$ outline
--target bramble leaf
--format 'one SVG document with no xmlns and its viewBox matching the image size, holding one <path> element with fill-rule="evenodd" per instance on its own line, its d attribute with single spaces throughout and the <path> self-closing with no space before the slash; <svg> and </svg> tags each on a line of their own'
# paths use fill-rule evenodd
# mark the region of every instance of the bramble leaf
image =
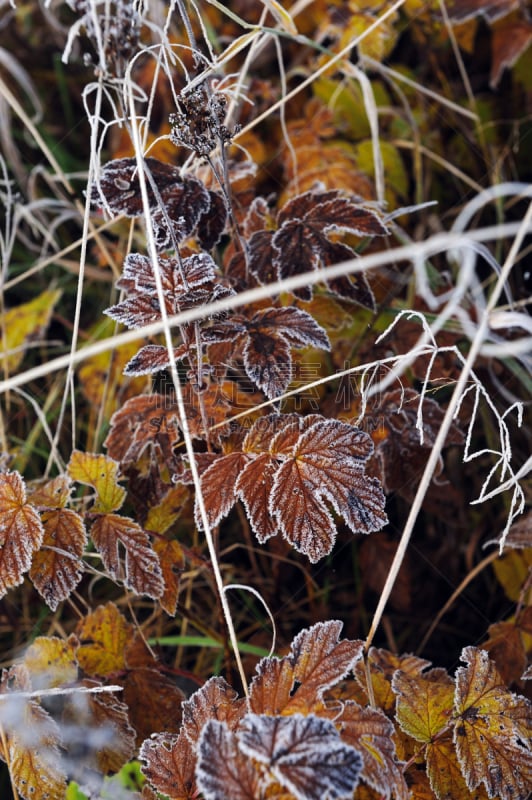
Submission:
<svg viewBox="0 0 532 800">
<path fill-rule="evenodd" d="M 128 400 L 123 407 L 114 413 L 110 422 L 110 429 L 104 444 L 110 456 L 121 463 L 138 461 L 146 448 L 150 446 L 158 450 L 167 458 L 171 457 L 173 447 L 180 438 L 178 407 L 163 395 L 158 393 L 150 395 L 139 395 Z"/>
<path fill-rule="evenodd" d="M 32 553 L 41 547 L 44 534 L 44 529 L 38 512 L 34 506 L 26 501 L 26 489 L 22 476 L 17 472 L 0 473 L 0 597 L 6 594 L 9 589 L 22 583 L 24 575 L 31 567 Z"/>
<path fill-rule="evenodd" d="M 32 688 L 36 690 L 52 688 L 76 681 L 78 674 L 78 668 L 77 651 L 79 643 L 76 637 L 72 635 L 65 641 L 56 637 L 37 637 L 25 653 L 23 663 L 30 677 Z"/>
<path fill-rule="evenodd" d="M 126 490 L 118 484 L 117 479 L 119 466 L 117 462 L 107 456 L 99 454 L 84 453 L 78 450 L 74 450 L 68 465 L 68 473 L 74 481 L 92 486 L 96 491 L 96 498 L 91 510 L 95 513 L 105 513 L 117 510 L 121 507 L 126 495 Z"/>
<path fill-rule="evenodd" d="M 396 718 L 403 731 L 418 741 L 426 743 L 430 742 L 445 728 L 450 724 L 453 707 L 454 686 L 450 678 L 443 679 L 440 675 L 438 681 L 430 679 L 430 673 L 423 675 L 410 675 L 399 670 L 393 675 L 392 688 L 397 695 Z"/>
<path fill-rule="evenodd" d="M 157 791 L 161 792 L 173 800 L 195 800 L 197 793 L 195 782 L 195 775 L 196 757 L 193 747 L 185 733 L 182 730 L 178 736 L 165 733 L 156 734 L 149 739 L 145 740 L 140 749 L 140 758 L 143 762 L 142 771 Z"/>
<path fill-rule="evenodd" d="M 323 693 L 344 678 L 361 657 L 363 645 L 362 641 L 338 640 L 343 624 L 338 621 L 327 621 L 303 630 L 293 640 L 289 654 L 282 659 L 264 658 L 257 664 L 256 673 L 250 687 L 250 709 L 256 713 L 278 715 L 298 712 L 305 713 L 318 712 L 322 707 L 322 699 Z"/>
<path fill-rule="evenodd" d="M 214 677 L 209 680 L 186 701 L 182 704 L 183 730 L 192 745 L 197 746 L 204 726 L 209 720 L 216 720 L 224 723 L 232 730 L 236 729 L 245 711 L 245 702 L 239 698 L 234 689 L 221 677 Z"/>
<path fill-rule="evenodd" d="M 43 512 L 41 519 L 44 527 L 44 535 L 41 549 L 34 554 L 29 576 L 37 590 L 51 610 L 55 611 L 60 602 L 68 598 L 81 579 L 85 568 L 82 559 L 87 540 L 83 519 L 75 511 L 63 508 Z"/>
<path fill-rule="evenodd" d="M 364 473 L 364 462 L 372 452 L 372 444 L 369 436 L 356 428 L 336 420 L 328 420 L 314 424 L 301 434 L 289 458 L 281 465 L 274 478 L 269 507 L 278 522 L 284 536 L 297 550 L 306 554 L 313 564 L 331 551 L 336 537 L 336 527 L 327 506 L 331 504 L 337 513 L 341 514 L 352 531 L 366 533 L 381 529 L 388 521 L 384 511 L 385 499 L 379 482 Z"/>
<path fill-rule="evenodd" d="M 352 701 L 343 701 L 340 715 L 335 708 L 333 721 L 340 734 L 342 741 L 354 747 L 361 755 L 363 764 L 361 774 L 362 779 L 375 789 L 383 799 L 393 797 L 397 800 L 408 800 L 409 792 L 399 764 L 396 758 L 393 738 L 394 726 L 381 710 L 368 707 L 364 708 Z"/>
<path fill-rule="evenodd" d="M 4 352 L 0 353 L 0 368 L 8 373 L 14 373 L 23 359 L 27 346 L 32 340 L 40 338 L 49 325 L 54 308 L 63 293 L 59 290 L 47 290 L 28 302 L 7 310 L 3 311 L 2 328 L 2 348 Z"/>
<path fill-rule="evenodd" d="M 2 707 L 2 723 L 5 738 L 0 746 L 0 757 L 9 764 L 10 776 L 20 796 L 27 800 L 64 800 L 66 788 L 66 778 L 60 760 L 60 747 L 62 743 L 59 728 L 48 712 L 35 701 L 17 697 L 17 690 L 28 691 L 32 688 L 25 668 L 19 666 L 3 672 L 0 687 L 0 691 L 3 696 Z M 7 754 L 4 749 L 4 742 L 7 746 Z"/>
<path fill-rule="evenodd" d="M 362 764 L 361 756 L 354 748 L 342 742 L 332 722 L 312 715 L 293 714 L 289 716 L 275 716 L 248 714 L 244 718 L 236 734 L 239 748 L 249 757 L 265 764 L 278 781 L 299 800 L 321 800 L 325 798 L 351 798 L 359 780 Z M 202 747 L 204 740 L 203 736 L 200 745 L 200 768 Z"/>
<path fill-rule="evenodd" d="M 395 709 L 396 697 L 392 689 L 392 680 L 397 669 L 409 675 L 420 675 L 425 668 L 430 666 L 430 662 L 412 655 L 398 656 L 384 649 L 378 649 L 371 646 L 367 657 L 369 672 L 371 677 L 372 689 L 371 693 L 375 700 L 377 707 L 382 709 L 386 714 L 393 714 Z M 355 678 L 368 698 L 370 695 L 367 688 L 367 672 L 364 664 L 360 661 L 354 668 Z"/>
<path fill-rule="evenodd" d="M 114 579 L 123 581 L 130 590 L 137 594 L 144 594 L 153 598 L 159 598 L 164 590 L 164 583 L 158 557 L 153 548 L 148 535 L 139 525 L 129 518 L 109 513 L 97 518 L 90 529 L 90 536 L 101 554 L 105 568 Z M 124 548 L 125 555 L 123 567 L 119 557 L 119 544 Z"/>
<path fill-rule="evenodd" d="M 116 672 L 126 669 L 125 650 L 133 636 L 134 628 L 122 615 L 114 603 L 108 602 L 105 606 L 100 606 L 84 618 L 78 627 L 77 632 L 80 644 L 77 654 L 80 667 L 87 675 L 104 677 Z"/>
<path fill-rule="evenodd" d="M 197 784 L 205 800 L 225 800 L 230 797 L 234 800 L 254 800 L 261 795 L 260 777 L 251 760 L 240 748 L 236 734 L 229 730 L 226 725 L 216 720 L 210 720 L 204 727 L 199 745 L 199 756 L 197 768 Z"/>
<path fill-rule="evenodd" d="M 474 647 L 465 647 L 460 658 L 468 665 L 457 669 L 455 697 L 456 719 L 454 729 L 454 741 L 459 762 L 469 790 L 474 789 L 483 782 L 490 797 L 497 795 L 503 800 L 526 800 L 532 785 L 532 753 L 529 748 L 532 730 L 532 704 L 525 698 L 512 694 L 504 685 L 494 664 L 490 660 L 487 653 Z"/>
</svg>

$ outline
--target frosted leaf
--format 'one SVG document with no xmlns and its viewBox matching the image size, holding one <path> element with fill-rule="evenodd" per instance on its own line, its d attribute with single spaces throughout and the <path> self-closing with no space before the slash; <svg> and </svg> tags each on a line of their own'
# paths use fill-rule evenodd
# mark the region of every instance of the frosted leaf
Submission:
<svg viewBox="0 0 532 800">
<path fill-rule="evenodd" d="M 24 574 L 31 566 L 32 554 L 41 547 L 44 534 L 44 529 L 37 509 L 31 504 L 26 501 L 26 488 L 21 475 L 17 472 L 0 473 L 0 597 L 6 594 L 9 589 L 22 583 Z"/>
</svg>

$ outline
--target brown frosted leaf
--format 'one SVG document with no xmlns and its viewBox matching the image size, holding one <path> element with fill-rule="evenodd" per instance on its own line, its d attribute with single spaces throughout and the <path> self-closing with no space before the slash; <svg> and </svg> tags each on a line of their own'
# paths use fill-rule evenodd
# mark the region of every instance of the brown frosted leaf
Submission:
<svg viewBox="0 0 532 800">
<path fill-rule="evenodd" d="M 227 515 L 236 501 L 235 485 L 239 475 L 248 460 L 249 456 L 238 451 L 216 458 L 201 477 L 201 488 L 210 526 L 216 526 L 222 518 Z M 195 515 L 198 527 L 202 527 L 197 502 Z"/>
<path fill-rule="evenodd" d="M 394 726 L 380 709 L 364 708 L 352 701 L 344 701 L 340 715 L 335 714 L 333 721 L 340 734 L 342 741 L 354 747 L 361 755 L 363 764 L 361 775 L 362 779 L 377 791 L 383 799 L 393 797 L 397 800 L 407 800 L 409 794 L 401 768 L 396 757 L 393 739 Z"/>
<path fill-rule="evenodd" d="M 199 756 L 197 768 L 197 778 L 198 788 L 206 800 L 254 800 L 262 796 L 260 775 L 250 758 L 240 750 L 237 736 L 222 723 L 211 719 L 204 727 L 199 745 Z"/>
<path fill-rule="evenodd" d="M 268 453 L 263 453 L 247 463 L 241 471 L 235 485 L 236 493 L 244 505 L 247 517 L 258 540 L 261 544 L 279 532 L 279 527 L 269 508 L 269 501 L 278 464 Z"/>
<path fill-rule="evenodd" d="M 141 395 L 130 399 L 111 417 L 110 430 L 104 443 L 110 456 L 120 462 L 137 462 L 146 448 L 150 445 L 167 457 L 171 457 L 173 447 L 180 439 L 179 418 L 177 407 L 169 398 L 161 394 Z"/>
<path fill-rule="evenodd" d="M 182 730 L 178 736 L 165 733 L 156 734 L 142 743 L 139 755 L 143 763 L 142 771 L 155 789 L 173 800 L 195 800 L 197 793 L 195 778 L 196 757 L 194 748 L 185 734 Z"/>
<path fill-rule="evenodd" d="M 372 311 L 376 310 L 375 298 L 365 275 L 361 272 L 352 275 L 341 276 L 326 281 L 328 290 L 343 299 L 350 300 Z M 322 249 L 322 259 L 324 267 L 353 259 L 353 252 L 351 248 L 341 242 L 328 242 Z"/>
<path fill-rule="evenodd" d="M 251 319 L 245 323 L 247 338 L 243 351 L 244 365 L 248 377 L 270 398 L 276 397 L 284 392 L 292 379 L 292 361 L 290 349 L 309 346 L 329 350 L 330 343 L 326 333 L 307 312 L 292 306 L 288 307 L 263 309 L 255 313 Z"/>
<path fill-rule="evenodd" d="M 275 281 L 277 277 L 277 272 L 274 265 L 274 260 L 275 254 L 272 247 L 273 243 L 273 231 L 269 230 L 260 230 L 254 232 L 251 236 L 248 243 L 248 265 L 251 272 L 258 280 L 262 284 L 266 285 Z"/>
<path fill-rule="evenodd" d="M 34 555 L 29 575 L 35 587 L 51 610 L 55 611 L 58 605 L 69 596 L 81 579 L 85 568 L 82 559 L 87 540 L 83 519 L 74 511 L 63 508 L 44 512 L 41 517 L 44 528 L 44 536 L 41 549 Z"/>
<path fill-rule="evenodd" d="M 44 529 L 38 512 L 34 506 L 26 501 L 26 489 L 22 476 L 17 472 L 5 472 L 0 474 L 0 597 L 6 594 L 9 589 L 22 583 L 25 573 L 30 569 L 32 558 L 32 553 L 40 548 L 44 534 Z"/>
<path fill-rule="evenodd" d="M 211 250 L 219 241 L 225 229 L 227 218 L 227 209 L 226 202 L 221 193 L 209 190 L 209 194 L 210 202 L 208 210 L 204 212 L 200 217 L 197 224 L 198 231 L 197 236 L 200 246 L 205 250 Z"/>
<path fill-rule="evenodd" d="M 529 748 L 532 729 L 532 704 L 525 698 L 511 693 L 504 685 L 498 671 L 486 652 L 473 647 L 465 647 L 460 657 L 468 665 L 457 669 L 456 673 L 454 742 L 459 763 L 467 785 L 471 791 L 483 782 L 490 797 L 497 795 L 503 800 L 527 800 L 532 784 L 532 754 Z"/>
<path fill-rule="evenodd" d="M 337 260 L 329 236 L 334 233 L 350 233 L 361 237 L 381 235 L 386 235 L 388 231 L 376 212 L 337 190 L 331 191 L 308 191 L 288 201 L 280 211 L 277 218 L 278 228 L 272 239 L 273 261 L 279 279 L 311 271 L 322 265 L 328 266 Z M 294 292 L 299 297 L 309 300 L 312 296 L 312 287 L 304 287 Z M 343 247 L 340 260 L 345 260 L 348 250 L 351 257 L 355 254 L 350 248 Z"/>
<path fill-rule="evenodd" d="M 492 27 L 492 61 L 490 77 L 490 87 L 497 88 L 505 68 L 511 68 L 528 48 L 532 40 L 532 23 L 524 18 L 510 18 L 501 20 Z"/>
<path fill-rule="evenodd" d="M 227 724 L 228 728 L 232 730 L 236 729 L 245 711 L 245 703 L 243 699 L 239 699 L 234 689 L 222 677 L 214 677 L 209 680 L 187 700 L 182 705 L 183 731 L 193 746 L 197 746 L 204 725 L 210 720 L 216 720 Z"/>
<path fill-rule="evenodd" d="M 76 681 L 78 674 L 78 668 L 77 651 L 79 643 L 75 636 L 71 635 L 66 641 L 57 637 L 37 637 L 26 651 L 23 662 L 31 679 L 32 688 L 36 690 L 53 688 Z"/>
<path fill-rule="evenodd" d="M 280 660 L 264 658 L 260 661 L 250 688 L 250 708 L 257 713 L 285 714 L 298 712 L 310 713 L 322 706 L 322 694 L 345 677 L 361 657 L 363 645 L 362 641 L 339 640 L 342 627 L 342 623 L 338 621 L 327 621 L 303 630 L 293 640 L 289 654 Z"/>
<path fill-rule="evenodd" d="M 412 655 L 406 655 L 398 656 L 387 650 L 371 647 L 367 656 L 372 684 L 372 691 L 377 707 L 382 709 L 385 713 L 390 714 L 395 713 L 396 696 L 392 689 L 392 679 L 397 669 L 409 675 L 418 675 L 429 666 L 430 662 Z M 354 666 L 354 676 L 369 700 L 365 664 L 360 661 Z"/>
<path fill-rule="evenodd" d="M 76 632 L 80 642 L 80 646 L 77 653 L 79 664 L 85 673 L 92 676 L 99 676 L 104 677 L 126 669 L 125 650 L 133 638 L 134 630 L 132 625 L 127 622 L 114 603 L 110 602 L 105 605 L 97 607 L 95 611 L 88 614 L 78 627 Z"/>
<path fill-rule="evenodd" d="M 171 233 L 178 240 L 185 238 L 191 234 L 202 215 L 209 211 L 211 197 L 202 182 L 193 177 L 181 177 L 180 171 L 177 167 L 150 157 L 144 160 L 144 164 L 148 202 L 158 241 L 161 247 L 171 241 Z M 103 168 L 98 184 L 92 187 L 90 199 L 93 206 L 108 209 L 111 214 L 132 217 L 140 216 L 145 213 L 141 195 L 136 158 L 122 158 L 108 162 Z M 160 207 L 161 202 L 164 207 L 164 215 Z"/>
<path fill-rule="evenodd" d="M 248 714 L 243 720 L 236 735 L 239 747 L 248 757 L 265 764 L 274 777 L 299 800 L 316 800 L 351 797 L 358 783 L 362 765 L 361 756 L 355 749 L 341 741 L 337 730 L 329 720 L 310 715 L 292 714 L 288 716 L 276 716 Z M 200 746 L 200 770 L 202 766 L 204 734 Z"/>
<path fill-rule="evenodd" d="M 119 509 L 124 501 L 127 491 L 117 483 L 119 464 L 111 458 L 100 454 L 85 453 L 74 449 L 68 466 L 68 473 L 74 481 L 91 486 L 96 490 L 96 496 L 91 511 L 95 513 L 105 513 L 114 511 Z"/>
<path fill-rule="evenodd" d="M 159 559 L 152 546 L 149 536 L 139 525 L 129 518 L 114 514 L 104 514 L 95 520 L 90 531 L 90 535 L 102 557 L 105 568 L 115 580 L 121 580 L 132 591 L 137 594 L 144 594 L 155 599 L 163 595 L 164 585 Z M 119 544 L 125 552 L 124 563 L 119 559 Z"/>
<path fill-rule="evenodd" d="M 453 712 L 454 686 L 451 679 L 442 679 L 438 682 L 431 680 L 423 675 L 410 675 L 397 669 L 392 681 L 392 687 L 397 696 L 396 713 L 396 718 L 403 731 L 416 740 L 425 743 L 432 741 L 444 729 L 449 726 Z"/>
<path fill-rule="evenodd" d="M 171 366 L 171 360 L 166 346 L 150 344 L 144 346 L 129 360 L 124 369 L 124 374 L 130 376 L 137 376 L 155 373 Z M 188 352 L 188 348 L 183 344 L 173 350 L 174 361 L 178 362 L 187 356 Z"/>
<path fill-rule="evenodd" d="M 179 590 L 180 577 L 185 568 L 185 559 L 183 551 L 178 541 L 174 540 L 156 539 L 153 544 L 153 548 L 160 562 L 164 583 L 164 591 L 159 600 L 161 607 L 171 616 L 175 615 Z"/>
<path fill-rule="evenodd" d="M 342 516 L 353 532 L 368 533 L 382 528 L 388 522 L 384 511 L 385 499 L 379 482 L 364 473 L 364 463 L 372 451 L 373 446 L 370 437 L 359 429 L 336 420 L 328 420 L 314 424 L 301 434 L 289 459 L 285 461 L 276 473 L 270 501 L 270 510 L 277 520 L 285 538 L 298 550 L 306 554 L 313 564 L 331 551 L 336 537 L 336 527 L 328 508 L 329 503 Z"/>
</svg>

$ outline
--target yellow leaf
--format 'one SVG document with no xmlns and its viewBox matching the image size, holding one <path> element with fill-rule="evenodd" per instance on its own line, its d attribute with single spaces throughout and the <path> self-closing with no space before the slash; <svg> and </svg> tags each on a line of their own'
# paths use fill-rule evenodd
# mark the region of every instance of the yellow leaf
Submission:
<svg viewBox="0 0 532 800">
<path fill-rule="evenodd" d="M 386 197 L 390 208 L 397 207 L 397 199 L 404 199 L 408 196 L 409 180 L 400 154 L 396 147 L 390 143 L 380 140 L 379 147 L 384 169 Z M 372 141 L 368 139 L 359 143 L 356 147 L 357 166 L 363 172 L 373 177 L 375 172 Z"/>
<path fill-rule="evenodd" d="M 184 504 L 191 495 L 187 487 L 179 483 L 172 487 L 164 496 L 159 504 L 149 509 L 147 517 L 144 526 L 145 530 L 159 533 L 163 533 L 170 528 L 180 515 Z"/>
<path fill-rule="evenodd" d="M 402 730 L 418 741 L 428 743 L 448 725 L 453 711 L 454 689 L 454 684 L 449 678 L 436 680 L 432 680 L 428 677 L 419 675 L 410 675 L 398 671 L 394 676 L 392 686 L 397 695 L 396 716 Z"/>
<path fill-rule="evenodd" d="M 77 631 L 80 642 L 80 646 L 77 653 L 79 664 L 86 674 L 104 676 L 126 669 L 125 650 L 133 637 L 134 629 L 132 625 L 126 621 L 114 603 L 110 602 L 104 606 L 100 606 L 83 620 Z"/>
<path fill-rule="evenodd" d="M 41 336 L 49 324 L 54 307 L 61 296 L 61 290 L 47 290 L 33 300 L 6 311 L 3 318 L 2 333 L 0 340 L 0 364 L 6 373 L 12 373 L 16 370 L 23 358 L 28 342 Z"/>
<path fill-rule="evenodd" d="M 107 513 L 119 509 L 123 502 L 127 491 L 117 483 L 118 463 L 107 456 L 87 453 L 75 450 L 72 454 L 68 467 L 68 473 L 74 481 L 92 486 L 96 491 L 97 497 L 91 510 L 96 513 Z"/>
<path fill-rule="evenodd" d="M 426 757 L 427 772 L 432 789 L 439 798 L 455 798 L 461 797 L 466 798 L 470 796 L 463 776 L 457 761 L 455 747 L 450 735 L 442 738 L 427 746 Z"/>
<path fill-rule="evenodd" d="M 67 475 L 61 475 L 49 481 L 34 483 L 28 488 L 29 492 L 29 498 L 32 504 L 38 507 L 43 506 L 50 509 L 55 509 L 64 508 L 70 498 L 72 483 Z"/>
<path fill-rule="evenodd" d="M 509 599 L 515 602 L 519 601 L 521 596 L 521 591 L 530 572 L 532 565 L 532 548 L 518 550 L 510 549 L 502 556 L 493 562 L 493 567 L 497 578 Z M 531 586 L 521 600 L 528 606 L 532 605 L 532 588 Z"/>
<path fill-rule="evenodd" d="M 23 663 L 27 668 L 31 678 L 32 688 L 36 690 L 53 688 L 76 680 L 78 676 L 78 665 L 76 654 L 79 644 L 77 638 L 72 635 L 66 641 L 56 637 L 37 637 L 26 652 Z"/>
</svg>

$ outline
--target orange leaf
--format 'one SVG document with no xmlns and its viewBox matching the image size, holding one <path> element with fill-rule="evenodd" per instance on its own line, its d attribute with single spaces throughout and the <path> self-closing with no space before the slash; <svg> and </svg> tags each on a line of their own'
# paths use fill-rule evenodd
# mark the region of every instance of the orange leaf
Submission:
<svg viewBox="0 0 532 800">
<path fill-rule="evenodd" d="M 121 507 L 127 491 L 117 483 L 118 463 L 112 459 L 103 455 L 90 454 L 75 450 L 72 454 L 68 467 L 69 476 L 75 481 L 92 486 L 96 491 L 96 499 L 91 510 L 95 513 L 105 513 L 117 510 Z"/>
<path fill-rule="evenodd" d="M 180 576 L 185 567 L 185 559 L 183 551 L 180 544 L 175 540 L 155 539 L 153 547 L 154 551 L 159 559 L 164 583 L 164 591 L 159 601 L 163 609 L 171 616 L 175 615 L 179 590 Z"/>
<path fill-rule="evenodd" d="M 180 516 L 183 506 L 188 499 L 190 495 L 188 488 L 182 483 L 177 483 L 167 491 L 158 504 L 149 509 L 146 519 L 144 523 L 144 528 L 148 531 L 153 531 L 161 534 L 166 532 Z"/>
<path fill-rule="evenodd" d="M 23 662 L 29 673 L 33 690 L 57 687 L 67 683 L 74 682 L 78 676 L 78 670 L 77 651 L 79 643 L 76 637 L 72 635 L 65 641 L 56 637 L 37 637 L 25 653 Z"/>
<path fill-rule="evenodd" d="M 532 705 L 525 698 L 513 694 L 505 687 L 495 666 L 485 651 L 472 647 L 465 647 L 460 658 L 468 665 L 457 669 L 455 703 L 457 715 L 454 731 L 454 741 L 459 762 L 469 790 L 476 788 L 482 782 L 486 786 L 489 796 L 499 795 L 502 800 L 527 800 L 532 784 L 532 754 L 529 748 L 532 726 Z"/>
<path fill-rule="evenodd" d="M 158 556 L 152 547 L 148 535 L 139 525 L 129 518 L 115 514 L 107 513 L 96 519 L 91 528 L 90 535 L 101 555 L 105 567 L 114 580 L 123 580 L 126 586 L 135 593 L 157 598 L 163 594 L 164 584 Z M 119 556 L 119 543 L 125 549 L 125 563 L 122 567 Z"/>
<path fill-rule="evenodd" d="M 34 556 L 29 575 L 35 586 L 51 610 L 55 611 L 60 602 L 68 597 L 81 579 L 84 569 L 81 558 L 87 542 L 87 538 L 82 518 L 74 511 L 63 508 L 43 513 L 44 537 L 41 548 Z"/>
<path fill-rule="evenodd" d="M 300 632 L 293 640 L 289 655 L 280 660 L 265 658 L 258 664 L 255 677 L 250 688 L 250 709 L 257 713 L 284 714 L 300 712 L 309 713 L 323 709 L 322 697 L 325 690 L 330 688 L 344 678 L 361 656 L 363 645 L 361 641 L 339 640 L 342 624 L 338 621 L 330 621 L 323 623 L 319 623 Z"/>
<path fill-rule="evenodd" d="M 104 606 L 100 606 L 83 620 L 76 631 L 81 644 L 77 653 L 80 666 L 86 674 L 104 676 L 126 669 L 125 651 L 133 636 L 134 628 L 122 615 L 114 603 L 110 602 Z"/>
<path fill-rule="evenodd" d="M 160 394 L 142 395 L 131 398 L 118 410 L 113 415 L 110 422 L 110 430 L 104 443 L 110 456 L 120 462 L 137 461 L 149 445 L 161 451 L 164 457 L 171 456 L 173 446 L 180 437 L 177 406 Z"/>
<path fill-rule="evenodd" d="M 24 573 L 30 568 L 32 553 L 40 548 L 43 539 L 44 531 L 39 514 L 32 504 L 26 502 L 26 491 L 24 481 L 18 472 L 0 473 L 0 597 L 4 595 L 9 589 L 22 583 Z"/>
</svg>

